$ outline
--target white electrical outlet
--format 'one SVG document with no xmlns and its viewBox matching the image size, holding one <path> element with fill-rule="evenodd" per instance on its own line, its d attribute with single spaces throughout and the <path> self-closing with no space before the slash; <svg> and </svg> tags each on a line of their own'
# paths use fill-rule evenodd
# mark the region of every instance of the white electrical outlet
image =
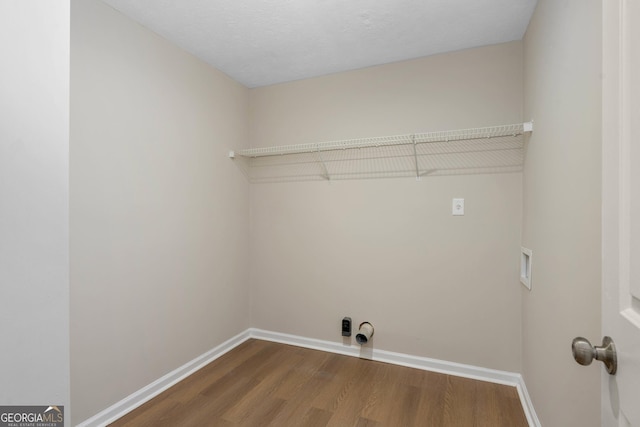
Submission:
<svg viewBox="0 0 640 427">
<path fill-rule="evenodd" d="M 455 216 L 460 216 L 464 215 L 464 199 L 462 198 L 455 198 L 453 199 L 452 208 L 452 215 Z"/>
</svg>

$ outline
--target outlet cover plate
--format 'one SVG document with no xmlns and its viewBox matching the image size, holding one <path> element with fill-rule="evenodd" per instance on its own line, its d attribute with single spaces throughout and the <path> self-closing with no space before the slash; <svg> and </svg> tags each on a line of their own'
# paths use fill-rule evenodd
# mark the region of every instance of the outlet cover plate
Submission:
<svg viewBox="0 0 640 427">
<path fill-rule="evenodd" d="M 452 204 L 452 215 L 455 216 L 463 216 L 464 214 L 464 198 L 454 198 Z"/>
</svg>

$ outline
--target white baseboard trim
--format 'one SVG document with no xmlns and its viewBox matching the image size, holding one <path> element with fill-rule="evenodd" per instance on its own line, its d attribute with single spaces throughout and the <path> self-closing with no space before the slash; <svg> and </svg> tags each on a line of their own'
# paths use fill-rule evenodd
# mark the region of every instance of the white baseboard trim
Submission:
<svg viewBox="0 0 640 427">
<path fill-rule="evenodd" d="M 410 355 L 375 349 L 368 346 L 363 346 L 326 341 L 252 328 L 248 330 L 251 338 L 264 340 L 357 357 L 435 372 L 516 387 L 519 396 L 528 422 L 531 427 L 541 427 L 524 382 L 522 375 L 518 373 L 489 369 L 475 366 Z"/>
<path fill-rule="evenodd" d="M 198 357 L 169 373 L 159 379 L 137 391 L 92 417 L 77 425 L 79 427 L 101 427 L 113 422 L 150 400 L 164 391 L 197 371 L 242 343 L 251 338 L 250 334 L 250 330 L 246 330 L 241 333 L 233 337 Z"/>
<path fill-rule="evenodd" d="M 526 387 L 523 377 L 520 374 L 520 381 L 516 386 L 525 415 L 530 426 L 535 427 L 541 427 L 541 424 L 535 410 L 531 399 Z"/>
<path fill-rule="evenodd" d="M 80 427 L 102 427 L 120 418 L 239 345 L 251 338 L 275 342 L 394 364 L 403 366 L 516 387 L 528 422 L 531 427 L 541 427 L 522 376 L 517 373 L 496 370 L 434 359 L 375 349 L 369 346 L 361 346 L 333 342 L 252 328 L 248 329 L 139 390 L 78 425 Z"/>
</svg>

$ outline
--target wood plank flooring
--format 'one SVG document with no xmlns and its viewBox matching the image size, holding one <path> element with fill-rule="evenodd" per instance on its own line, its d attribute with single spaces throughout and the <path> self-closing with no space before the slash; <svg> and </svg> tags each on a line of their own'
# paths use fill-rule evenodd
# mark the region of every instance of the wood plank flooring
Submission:
<svg viewBox="0 0 640 427">
<path fill-rule="evenodd" d="M 346 356 L 258 340 L 249 340 L 117 421 L 110 426 L 172 427 L 235 426 L 301 426 L 370 427 L 451 426 L 524 427 L 528 425 L 515 388 Z"/>
</svg>

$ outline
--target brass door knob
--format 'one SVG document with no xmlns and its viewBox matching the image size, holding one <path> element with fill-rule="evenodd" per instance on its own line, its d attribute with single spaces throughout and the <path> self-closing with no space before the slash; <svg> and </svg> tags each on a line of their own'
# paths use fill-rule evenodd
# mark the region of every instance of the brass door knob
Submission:
<svg viewBox="0 0 640 427">
<path fill-rule="evenodd" d="M 590 365 L 594 359 L 604 362 L 607 372 L 611 375 L 615 375 L 617 368 L 617 359 L 615 346 L 613 341 L 610 337 L 606 336 L 603 339 L 602 346 L 598 347 L 599 346 L 594 347 L 586 338 L 580 337 L 576 337 L 572 342 L 572 348 L 573 356 L 577 363 L 584 365 Z"/>
</svg>

